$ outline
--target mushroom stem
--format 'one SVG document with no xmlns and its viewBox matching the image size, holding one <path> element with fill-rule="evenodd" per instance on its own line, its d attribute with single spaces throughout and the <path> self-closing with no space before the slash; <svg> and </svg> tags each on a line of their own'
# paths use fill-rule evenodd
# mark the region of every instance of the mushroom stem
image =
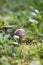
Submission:
<svg viewBox="0 0 43 65">
<path fill-rule="evenodd" d="M 22 37 L 20 35 L 18 43 L 21 44 L 22 40 Z"/>
</svg>

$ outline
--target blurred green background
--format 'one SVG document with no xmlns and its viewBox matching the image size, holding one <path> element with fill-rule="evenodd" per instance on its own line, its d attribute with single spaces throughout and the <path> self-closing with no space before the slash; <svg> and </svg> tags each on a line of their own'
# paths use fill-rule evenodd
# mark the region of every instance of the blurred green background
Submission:
<svg viewBox="0 0 43 65">
<path fill-rule="evenodd" d="M 40 62 L 41 64 L 42 65 L 43 65 L 43 0 L 0 0 L 0 61 L 0 65 L 31 65 L 28 63 L 30 63 L 35 60 L 36 62 L 36 60 Z M 18 39 L 13 37 L 12 37 L 11 33 L 17 29 L 18 29 L 21 28 L 25 30 L 26 34 L 26 36 L 22 39 L 22 43 L 20 46 L 18 43 Z M 14 27 L 15 28 L 8 30 L 10 29 L 6 30 L 4 29 L 2 30 L 1 28 L 4 26 L 10 26 L 13 25 Z"/>
</svg>

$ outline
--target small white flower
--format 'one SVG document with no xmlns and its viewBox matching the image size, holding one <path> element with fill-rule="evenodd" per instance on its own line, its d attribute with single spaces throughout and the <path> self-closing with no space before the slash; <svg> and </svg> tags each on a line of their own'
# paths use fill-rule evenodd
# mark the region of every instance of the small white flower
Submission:
<svg viewBox="0 0 43 65">
<path fill-rule="evenodd" d="M 8 61 L 6 57 L 4 56 L 2 56 L 2 59 Z"/>
<path fill-rule="evenodd" d="M 34 61 L 29 64 L 31 65 L 41 65 L 39 61 Z"/>
<path fill-rule="evenodd" d="M 37 13 L 39 13 L 39 11 L 37 10 L 34 11 Z"/>
<path fill-rule="evenodd" d="M 32 16 L 36 16 L 36 13 L 32 12 L 29 14 Z"/>
<path fill-rule="evenodd" d="M 16 35 L 12 36 L 15 38 L 19 38 L 20 37 Z"/>
<path fill-rule="evenodd" d="M 33 19 L 29 19 L 30 22 L 34 22 L 34 23 L 38 24 L 38 21 Z"/>
</svg>

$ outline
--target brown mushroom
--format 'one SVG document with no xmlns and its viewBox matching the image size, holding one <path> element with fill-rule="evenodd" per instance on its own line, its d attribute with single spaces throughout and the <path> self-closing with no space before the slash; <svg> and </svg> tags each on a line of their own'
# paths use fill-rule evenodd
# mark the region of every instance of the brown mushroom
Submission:
<svg viewBox="0 0 43 65">
<path fill-rule="evenodd" d="M 15 26 L 11 25 L 7 25 L 9 26 L 4 26 L 1 28 L 5 30 L 5 32 L 9 29 L 11 29 Z"/>
<path fill-rule="evenodd" d="M 6 29 L 12 29 L 14 27 L 12 26 L 4 26 L 1 28 Z"/>
<path fill-rule="evenodd" d="M 18 36 L 19 36 L 19 41 L 17 42 L 21 44 L 22 40 L 22 37 L 26 35 L 24 34 L 26 34 L 24 29 L 18 29 L 13 33 Z"/>
</svg>

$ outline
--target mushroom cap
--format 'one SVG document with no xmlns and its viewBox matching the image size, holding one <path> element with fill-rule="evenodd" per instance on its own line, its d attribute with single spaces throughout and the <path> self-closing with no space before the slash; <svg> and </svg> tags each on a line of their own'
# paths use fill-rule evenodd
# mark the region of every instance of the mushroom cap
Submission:
<svg viewBox="0 0 43 65">
<path fill-rule="evenodd" d="M 25 33 L 24 29 L 18 29 L 13 33 L 16 35 L 20 36 L 24 36 L 25 34 Z"/>
<path fill-rule="evenodd" d="M 10 25 L 11 26 L 4 26 L 1 28 L 6 29 L 12 29 L 14 27 Z"/>
</svg>

